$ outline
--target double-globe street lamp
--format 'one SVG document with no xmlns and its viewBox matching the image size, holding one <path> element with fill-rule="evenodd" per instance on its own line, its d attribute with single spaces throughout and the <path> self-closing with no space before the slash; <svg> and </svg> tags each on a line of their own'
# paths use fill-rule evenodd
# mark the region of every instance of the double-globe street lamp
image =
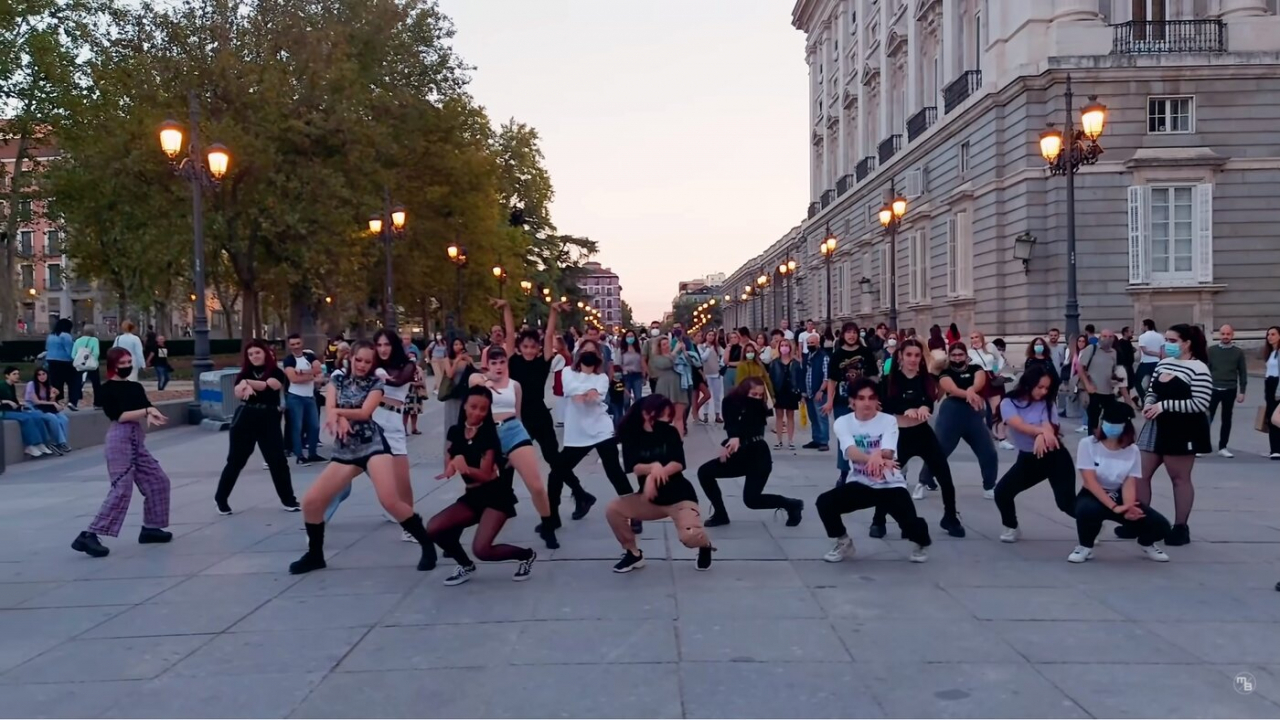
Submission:
<svg viewBox="0 0 1280 720">
<path fill-rule="evenodd" d="M 825 236 L 819 247 L 820 252 L 824 260 L 826 280 L 826 324 L 828 330 L 832 330 L 832 324 L 833 320 L 832 313 L 831 268 L 837 246 L 837 238 L 831 231 L 828 224 Z"/>
<path fill-rule="evenodd" d="M 1049 166 L 1050 175 L 1066 175 L 1067 232 L 1068 267 L 1067 272 L 1067 296 L 1065 308 L 1065 321 L 1068 337 L 1075 338 L 1079 333 L 1079 310 L 1077 281 L 1074 177 L 1080 166 L 1095 164 L 1104 150 L 1096 141 L 1102 135 L 1106 119 L 1107 107 L 1097 102 L 1097 96 L 1089 96 L 1090 104 L 1081 111 L 1080 129 L 1074 127 L 1073 91 L 1070 74 L 1066 76 L 1065 101 L 1065 124 L 1063 130 L 1059 130 L 1051 123 L 1039 136 L 1040 151 Z"/>
<path fill-rule="evenodd" d="M 496 264 L 491 270 L 494 277 L 498 284 L 498 293 L 499 297 L 503 297 L 505 289 L 505 285 L 508 279 L 508 275 L 505 269 L 500 264 Z"/>
<path fill-rule="evenodd" d="M 213 370 L 210 348 L 204 268 L 204 239 L 203 192 L 207 189 L 214 189 L 226 175 L 230 159 L 229 152 L 225 146 L 215 143 L 204 149 L 201 145 L 199 131 L 200 111 L 195 91 L 188 93 L 190 139 L 186 146 L 186 156 L 179 159 L 184 143 L 184 133 L 181 125 L 173 120 L 167 120 L 160 126 L 159 137 L 161 146 L 176 174 L 191 183 L 193 202 L 193 278 L 195 297 L 193 301 L 194 371 L 194 396 L 188 407 L 188 422 L 194 424 L 200 421 L 199 383 L 201 374 Z M 134 362 L 142 362 L 143 358 L 136 358 Z"/>
<path fill-rule="evenodd" d="M 786 294 L 786 308 L 784 316 L 793 326 L 792 319 L 792 286 L 794 283 L 794 276 L 797 268 L 797 264 L 793 259 L 789 259 L 779 264 L 778 269 L 778 274 L 782 277 L 785 284 Z"/>
<path fill-rule="evenodd" d="M 464 328 L 462 310 L 462 271 L 468 261 L 465 247 L 455 242 L 449 245 L 446 250 L 449 259 L 456 267 L 456 302 L 454 315 L 457 329 L 461 332 Z"/>
<path fill-rule="evenodd" d="M 392 206 L 388 187 L 384 187 L 384 208 L 382 213 L 373 215 L 367 220 L 370 233 L 379 236 L 383 245 L 385 265 L 384 292 L 384 327 L 395 331 L 397 314 L 394 302 L 393 282 L 392 246 L 394 238 L 403 236 L 407 218 L 405 209 L 401 206 Z"/>
<path fill-rule="evenodd" d="M 888 232 L 889 294 L 889 324 L 891 329 L 896 331 L 898 327 L 897 286 L 897 234 L 907 210 L 907 200 L 897 194 L 895 185 L 891 182 L 888 200 L 879 212 L 879 221 Z"/>
<path fill-rule="evenodd" d="M 770 276 L 763 272 L 756 278 L 756 285 L 758 289 L 759 304 L 760 310 L 760 326 L 762 330 L 767 324 L 765 317 L 765 304 L 764 300 L 771 282 Z"/>
</svg>

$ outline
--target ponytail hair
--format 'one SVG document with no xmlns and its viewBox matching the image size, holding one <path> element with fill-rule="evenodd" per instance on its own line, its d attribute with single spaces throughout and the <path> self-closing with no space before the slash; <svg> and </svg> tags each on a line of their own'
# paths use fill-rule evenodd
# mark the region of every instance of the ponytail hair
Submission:
<svg viewBox="0 0 1280 720">
<path fill-rule="evenodd" d="M 1192 357 L 1208 365 L 1207 344 L 1207 339 L 1202 329 L 1197 325 L 1182 323 L 1171 326 L 1169 330 L 1177 333 L 1180 339 L 1189 341 L 1189 349 Z"/>
</svg>

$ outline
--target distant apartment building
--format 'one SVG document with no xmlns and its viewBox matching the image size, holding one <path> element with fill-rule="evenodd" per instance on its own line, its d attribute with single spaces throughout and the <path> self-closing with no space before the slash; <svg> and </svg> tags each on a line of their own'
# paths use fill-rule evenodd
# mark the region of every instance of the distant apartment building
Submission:
<svg viewBox="0 0 1280 720">
<path fill-rule="evenodd" d="M 602 319 L 607 328 L 618 327 L 622 321 L 622 302 L 621 293 L 622 289 L 619 276 L 610 269 L 597 262 L 586 262 L 579 278 L 578 287 L 589 299 L 591 306 L 599 311 Z"/>
</svg>

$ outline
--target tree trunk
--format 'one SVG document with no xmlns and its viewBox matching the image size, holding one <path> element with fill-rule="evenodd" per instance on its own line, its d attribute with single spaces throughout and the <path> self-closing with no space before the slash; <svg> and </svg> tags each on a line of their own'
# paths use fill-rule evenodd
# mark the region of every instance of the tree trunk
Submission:
<svg viewBox="0 0 1280 720">
<path fill-rule="evenodd" d="M 261 324 L 259 318 L 258 294 L 252 288 L 242 287 L 240 293 L 242 300 L 242 310 L 241 337 L 242 343 L 247 343 L 255 337 Z"/>
<path fill-rule="evenodd" d="M 7 241 L 4 247 L 3 267 L 6 279 L 0 283 L 0 338 L 10 339 L 16 335 L 19 313 L 17 292 L 19 285 L 17 254 L 17 247 L 19 242 L 20 204 L 22 199 L 23 180 L 30 139 L 25 127 L 17 140 L 17 147 L 6 205 L 8 209 L 4 230 Z"/>
</svg>

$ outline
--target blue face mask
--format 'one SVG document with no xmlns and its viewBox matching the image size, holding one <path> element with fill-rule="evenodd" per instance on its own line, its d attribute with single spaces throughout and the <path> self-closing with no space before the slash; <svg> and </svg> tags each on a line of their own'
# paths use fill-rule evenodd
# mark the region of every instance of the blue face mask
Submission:
<svg viewBox="0 0 1280 720">
<path fill-rule="evenodd" d="M 1042 344 L 1037 344 L 1033 346 L 1034 352 L 1039 353 L 1043 353 L 1045 350 L 1045 346 Z"/>
<path fill-rule="evenodd" d="M 1172 358 L 1180 357 L 1181 353 L 1181 348 L 1179 343 L 1169 342 L 1164 343 L 1164 353 L 1165 357 Z"/>
<path fill-rule="evenodd" d="M 1100 425 L 1104 436 L 1109 439 L 1115 439 L 1120 437 L 1123 433 L 1125 428 L 1124 424 L 1109 423 L 1104 421 Z"/>
</svg>

